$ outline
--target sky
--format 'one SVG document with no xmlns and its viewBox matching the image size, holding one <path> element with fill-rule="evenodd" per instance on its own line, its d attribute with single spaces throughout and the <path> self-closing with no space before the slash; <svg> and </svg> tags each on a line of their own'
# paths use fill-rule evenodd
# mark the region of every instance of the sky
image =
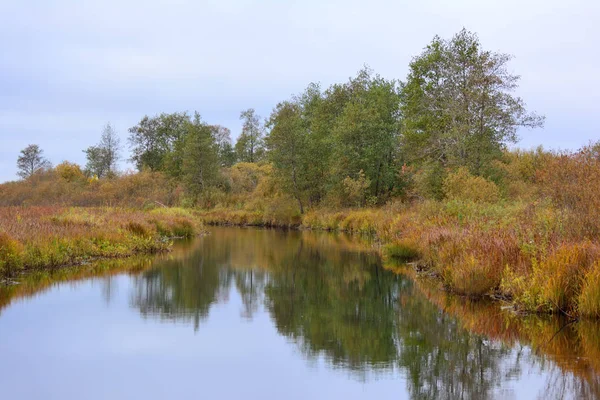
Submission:
<svg viewBox="0 0 600 400">
<path fill-rule="evenodd" d="M 484 49 L 515 55 L 509 69 L 522 77 L 516 94 L 524 99 L 529 109 L 547 117 L 544 129 L 521 130 L 519 146 L 525 148 L 574 149 L 600 138 L 600 131 L 592 119 L 600 113 L 600 0 L 447 0 L 389 0 L 277 0 L 0 0 L 0 182 L 16 179 L 16 161 L 20 150 L 29 144 L 38 144 L 54 165 L 66 160 L 85 165 L 84 149 L 98 142 L 104 125 L 109 121 L 116 129 L 124 146 L 121 169 L 128 170 L 127 130 L 145 115 L 179 111 L 199 111 L 206 122 L 229 127 L 235 139 L 241 128 L 239 112 L 252 106 L 263 118 L 269 115 L 276 103 L 302 91 L 310 82 L 320 82 L 323 87 L 347 80 L 366 64 L 385 78 L 405 80 L 411 58 L 418 55 L 436 34 L 449 39 L 463 27 L 478 34 Z"/>
</svg>

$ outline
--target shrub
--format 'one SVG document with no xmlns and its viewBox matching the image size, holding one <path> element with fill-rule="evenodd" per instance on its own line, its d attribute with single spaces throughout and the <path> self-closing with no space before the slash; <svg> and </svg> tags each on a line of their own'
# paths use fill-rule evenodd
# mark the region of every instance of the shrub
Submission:
<svg viewBox="0 0 600 400">
<path fill-rule="evenodd" d="M 590 243 L 566 244 L 560 247 L 548 257 L 540 262 L 538 267 L 535 270 L 534 285 L 540 288 L 540 301 L 544 303 L 550 310 L 568 312 L 572 311 L 575 307 L 577 298 L 581 290 L 582 279 L 596 259 L 598 259 L 600 252 L 598 248 Z"/>
<path fill-rule="evenodd" d="M 125 225 L 125 229 L 128 229 L 127 230 L 135 235 L 142 236 L 148 236 L 150 235 L 149 231 L 145 226 L 138 222 L 131 221 L 126 224 Z"/>
<path fill-rule="evenodd" d="M 178 237 L 188 238 L 193 236 L 195 231 L 193 224 L 189 220 L 183 219 L 177 219 L 173 225 L 172 230 L 173 236 Z"/>
<path fill-rule="evenodd" d="M 600 261 L 596 261 L 588 273 L 583 276 L 582 283 L 581 292 L 577 300 L 579 313 L 584 316 L 591 317 L 600 318 Z"/>
<path fill-rule="evenodd" d="M 471 175 L 466 168 L 462 167 L 450 174 L 444 179 L 443 186 L 443 191 L 445 196 L 450 199 L 492 203 L 497 202 L 500 197 L 500 192 L 498 188 L 493 182 L 489 181 L 482 177 Z"/>
<path fill-rule="evenodd" d="M 418 249 L 411 243 L 405 240 L 386 245 L 383 249 L 384 256 L 399 261 L 404 262 L 408 262 L 413 261 L 419 258 L 420 254 Z"/>
<path fill-rule="evenodd" d="M 546 163 L 546 167 L 539 173 L 539 178 L 542 183 L 542 193 L 552 199 L 556 206 L 569 211 L 570 219 L 568 224 L 572 238 L 583 238 L 596 239 L 600 234 L 600 181 L 600 158 L 598 150 L 600 147 L 600 143 L 585 147 L 575 154 L 562 153 L 552 158 Z"/>
<path fill-rule="evenodd" d="M 13 239 L 7 233 L 0 233 L 0 274 L 12 275 L 23 267 L 22 253 L 23 251 L 22 247 L 19 242 Z"/>
</svg>

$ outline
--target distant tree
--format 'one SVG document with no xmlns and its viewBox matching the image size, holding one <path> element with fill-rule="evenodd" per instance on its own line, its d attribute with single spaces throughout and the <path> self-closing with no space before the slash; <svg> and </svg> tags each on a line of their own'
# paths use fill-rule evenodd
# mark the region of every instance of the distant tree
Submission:
<svg viewBox="0 0 600 400">
<path fill-rule="evenodd" d="M 218 178 L 219 170 L 218 150 L 213 135 L 211 127 L 203 122 L 199 114 L 195 113 L 194 120 L 186 124 L 187 130 L 187 134 L 185 140 L 182 168 L 183 176 L 183 181 L 189 194 L 193 197 L 196 202 L 213 187 L 215 186 Z"/>
<path fill-rule="evenodd" d="M 212 133 L 214 139 L 217 146 L 219 161 L 221 166 L 225 167 L 229 167 L 233 165 L 236 161 L 236 156 L 231 140 L 231 132 L 228 128 L 218 125 L 210 126 Z"/>
<path fill-rule="evenodd" d="M 240 118 L 243 122 L 242 131 L 236 143 L 235 148 L 238 162 L 257 162 L 263 157 L 264 153 L 263 141 L 264 129 L 259 116 L 255 114 L 255 110 L 251 108 L 240 113 Z"/>
<path fill-rule="evenodd" d="M 43 150 L 37 145 L 28 145 L 25 149 L 21 150 L 21 154 L 18 158 L 17 165 L 18 170 L 17 174 L 23 179 L 29 178 L 39 171 L 46 169 L 51 168 L 51 164 L 43 155 Z"/>
<path fill-rule="evenodd" d="M 117 165 L 120 155 L 120 140 L 114 128 L 109 123 L 104 126 L 100 141 L 98 145 L 89 147 L 85 150 L 87 161 L 86 166 L 86 170 L 90 175 L 94 175 L 101 178 L 114 175 L 117 171 Z"/>
<path fill-rule="evenodd" d="M 137 125 L 129 128 L 130 135 L 128 139 L 131 147 L 132 153 L 131 161 L 135 163 L 137 169 L 141 171 L 145 167 L 153 171 L 162 170 L 164 157 L 168 149 L 167 142 L 159 133 L 159 127 L 161 122 L 158 117 L 152 117 L 144 116 Z"/>
<path fill-rule="evenodd" d="M 185 112 L 169 114 L 165 113 L 152 117 L 145 116 L 139 123 L 129 129 L 130 135 L 128 139 L 132 152 L 131 160 L 135 163 L 138 170 L 148 168 L 153 171 L 161 171 L 168 172 L 172 177 L 180 178 L 183 159 L 183 149 L 188 129 L 187 124 L 191 121 L 189 115 Z"/>
<path fill-rule="evenodd" d="M 436 36 L 423 52 L 410 62 L 408 78 L 402 89 L 403 143 L 406 154 L 411 156 L 414 162 L 439 163 L 444 167 L 466 166 L 473 174 L 481 174 L 494 158 L 499 158 L 506 143 L 516 142 L 518 127 L 541 127 L 545 118 L 527 112 L 523 100 L 512 93 L 517 87 L 519 76 L 510 73 L 506 65 L 512 56 L 483 50 L 476 34 L 463 29 L 450 40 L 444 40 Z"/>
<path fill-rule="evenodd" d="M 103 178 L 108 174 L 108 170 L 106 164 L 106 158 L 105 151 L 99 146 L 91 146 L 84 150 L 87 160 L 85 168 L 86 174 L 89 176 L 95 176 L 98 178 Z"/>
</svg>

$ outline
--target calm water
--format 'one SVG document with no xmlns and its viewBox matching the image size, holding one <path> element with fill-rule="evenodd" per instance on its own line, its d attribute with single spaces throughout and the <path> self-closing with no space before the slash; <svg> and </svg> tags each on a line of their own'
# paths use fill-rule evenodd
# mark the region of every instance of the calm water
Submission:
<svg viewBox="0 0 600 400">
<path fill-rule="evenodd" d="M 358 240 L 332 234 L 215 227 L 207 237 L 180 245 L 171 255 L 115 262 L 90 269 L 28 278 L 21 285 L 0 289 L 0 397 L 8 399 L 141 399 L 164 398 L 250 399 L 469 398 L 592 398 L 600 392 L 600 326 L 589 322 L 567 325 L 553 318 L 518 317 L 493 305 L 473 304 L 448 296 L 429 284 L 383 267 L 378 256 Z"/>
</svg>

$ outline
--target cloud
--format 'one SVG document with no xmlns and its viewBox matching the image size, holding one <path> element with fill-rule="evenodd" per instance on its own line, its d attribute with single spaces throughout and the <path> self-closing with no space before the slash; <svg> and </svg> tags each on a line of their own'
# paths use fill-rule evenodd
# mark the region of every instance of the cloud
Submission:
<svg viewBox="0 0 600 400">
<path fill-rule="evenodd" d="M 575 148 L 599 136 L 590 126 L 598 110 L 600 87 L 600 56 L 596 50 L 599 35 L 600 5 L 597 1 L 519 0 L 495 1 L 461 0 L 453 1 L 334 1 L 168 0 L 99 1 L 77 0 L 5 0 L 0 3 L 0 35 L 3 39 L 0 72 L 0 181 L 16 178 L 15 160 L 21 148 L 30 143 L 38 143 L 55 164 L 64 159 L 84 163 L 82 149 L 97 141 L 104 123 L 112 121 L 124 140 L 128 129 L 145 114 L 197 109 L 208 122 L 230 126 L 235 137 L 240 130 L 239 111 L 252 106 L 265 117 L 277 102 L 301 90 L 310 82 L 320 82 L 324 85 L 346 80 L 366 63 L 385 77 L 404 79 L 410 58 L 419 53 L 435 34 L 448 38 L 463 27 L 477 32 L 485 48 L 515 54 L 511 67 L 522 77 L 519 93 L 531 108 L 547 116 L 546 129 L 522 133 L 522 146 L 529 147 L 539 144 L 563 148 Z"/>
</svg>

